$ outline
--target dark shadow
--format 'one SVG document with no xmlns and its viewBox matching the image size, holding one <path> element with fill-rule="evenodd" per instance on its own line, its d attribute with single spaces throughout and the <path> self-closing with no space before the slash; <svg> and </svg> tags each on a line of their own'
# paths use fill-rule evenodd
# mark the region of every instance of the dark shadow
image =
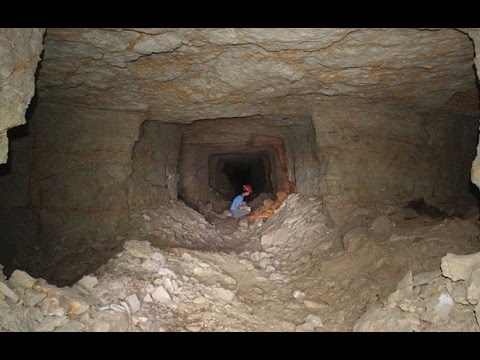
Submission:
<svg viewBox="0 0 480 360">
<path fill-rule="evenodd" d="M 468 190 L 470 194 L 471 194 L 475 197 L 479 211 L 480 211 L 480 191 L 476 185 L 474 183 L 470 182 L 469 185 L 469 190 Z"/>
</svg>

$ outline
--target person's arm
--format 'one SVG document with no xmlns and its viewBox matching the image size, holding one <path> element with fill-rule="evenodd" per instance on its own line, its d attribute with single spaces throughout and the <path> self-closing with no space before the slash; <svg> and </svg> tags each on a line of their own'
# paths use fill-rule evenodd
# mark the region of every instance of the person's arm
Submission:
<svg viewBox="0 0 480 360">
<path fill-rule="evenodd" d="M 240 196 L 235 197 L 235 198 L 232 202 L 231 207 L 230 205 L 230 210 L 234 210 L 238 208 L 239 206 L 243 201 L 243 197 L 239 195 Z"/>
</svg>

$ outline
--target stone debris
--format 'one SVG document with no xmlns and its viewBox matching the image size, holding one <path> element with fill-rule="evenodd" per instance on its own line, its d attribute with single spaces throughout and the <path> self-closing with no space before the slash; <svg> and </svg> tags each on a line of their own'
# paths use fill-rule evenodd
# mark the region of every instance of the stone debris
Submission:
<svg viewBox="0 0 480 360">
<path fill-rule="evenodd" d="M 128 304 L 130 313 L 136 313 L 141 308 L 141 304 L 136 294 L 131 294 L 125 298 L 126 303 Z"/>
<path fill-rule="evenodd" d="M 253 228 L 254 235 L 260 239 L 260 244 L 265 252 L 281 254 L 288 257 L 288 252 L 293 254 L 297 249 L 310 247 L 317 248 L 319 242 L 328 242 L 334 234 L 332 221 L 326 211 L 320 198 L 313 198 L 309 199 L 294 193 L 287 196 L 271 217 L 258 229 Z"/>
<path fill-rule="evenodd" d="M 479 303 L 478 284 L 480 273 L 480 264 L 476 262 L 477 254 L 459 256 L 452 254 L 448 254 L 441 259 L 442 268 L 441 277 L 438 271 L 422 273 L 413 277 L 410 269 L 397 286 L 397 290 L 390 295 L 384 306 L 378 305 L 373 307 L 361 316 L 354 326 L 353 331 L 480 331 L 477 309 L 473 306 Z M 464 258 L 464 262 L 459 260 Z"/>
<path fill-rule="evenodd" d="M 454 281 L 461 280 L 467 280 L 471 274 L 474 269 L 480 267 L 480 252 L 475 253 L 467 255 L 456 255 L 449 253 L 443 259 L 442 257 L 441 267 L 443 275 L 448 277 Z"/>
<path fill-rule="evenodd" d="M 411 269 L 405 267 L 407 257 L 399 257 L 398 249 L 416 247 L 430 253 L 428 244 L 439 241 L 441 234 L 460 230 L 457 220 L 447 227 L 442 219 L 425 224 L 423 228 L 401 227 L 404 213 L 391 207 L 382 214 L 368 209 L 357 209 L 351 212 L 348 224 L 338 227 L 320 198 L 289 194 L 271 216 L 259 225 L 254 221 L 230 235 L 228 243 L 250 239 L 238 252 L 232 251 L 217 232 L 201 215 L 174 202 L 172 212 L 145 210 L 132 214 L 132 219 L 143 222 L 132 239 L 124 242 L 123 249 L 93 273 L 86 275 L 70 286 L 58 287 L 32 277 L 24 271 L 15 270 L 8 279 L 0 271 L 0 331 L 135 331 L 351 331 L 479 331 L 479 290 L 480 264 L 474 255 L 449 255 L 437 258 L 439 270 L 430 267 L 423 271 L 424 262 Z M 390 267 L 394 268 L 398 282 L 392 293 L 381 293 L 385 283 L 377 282 Z M 365 272 L 354 266 L 352 259 L 362 262 L 360 254 L 372 256 L 365 260 Z M 167 233 L 169 248 L 155 246 Z M 172 246 L 188 238 L 185 244 L 194 246 L 197 250 Z M 470 226 L 463 234 L 469 239 L 476 229 Z M 171 218 L 174 214 L 178 218 L 170 226 L 162 216 Z M 212 239 L 211 253 L 202 249 Z M 152 236 L 157 238 L 151 242 L 144 239 Z"/>
<path fill-rule="evenodd" d="M 211 249 L 224 246 L 224 241 L 213 225 L 207 222 L 204 216 L 190 208 L 180 201 L 171 201 L 170 204 L 160 206 L 154 210 L 144 210 L 133 212 L 130 214 L 129 230 L 126 234 L 127 238 L 131 239 L 148 240 L 151 244 L 161 248 L 177 246 L 191 248 L 200 248 L 205 247 Z"/>
<path fill-rule="evenodd" d="M 395 226 L 387 215 L 382 215 L 375 219 L 371 225 L 370 229 L 373 233 L 388 236 L 390 236 Z"/>
<path fill-rule="evenodd" d="M 300 290 L 295 290 L 292 295 L 295 299 L 297 299 L 305 297 L 306 294 Z"/>
<path fill-rule="evenodd" d="M 98 283 L 98 279 L 95 276 L 87 275 L 83 277 L 76 283 L 79 285 L 83 286 L 85 289 L 90 290 L 94 288 Z"/>
<path fill-rule="evenodd" d="M 465 284 L 466 287 L 467 299 L 471 304 L 476 304 L 480 302 L 480 265 L 478 268 L 473 271 L 467 280 Z"/>
<path fill-rule="evenodd" d="M 350 230 L 343 236 L 342 240 L 344 248 L 348 251 L 352 251 L 358 249 L 361 245 L 362 241 L 368 236 L 368 229 L 364 227 L 357 227 L 355 228 Z"/>
</svg>

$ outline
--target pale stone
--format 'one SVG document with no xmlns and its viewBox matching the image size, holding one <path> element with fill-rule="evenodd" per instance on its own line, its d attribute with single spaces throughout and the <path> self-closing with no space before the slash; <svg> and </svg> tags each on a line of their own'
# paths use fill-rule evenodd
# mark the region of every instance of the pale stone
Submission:
<svg viewBox="0 0 480 360">
<path fill-rule="evenodd" d="M 6 134 L 7 129 L 25 123 L 25 114 L 35 91 L 35 72 L 37 68 L 37 64 L 40 60 L 40 55 L 43 49 L 43 36 L 46 29 L 32 28 L 2 28 L 0 31 L 0 52 L 2 60 L 0 63 L 0 77 L 2 85 L 0 88 L 0 164 L 6 163 L 8 155 L 8 140 Z"/>
<path fill-rule="evenodd" d="M 68 313 L 69 314 L 75 315 L 79 315 L 83 313 L 89 309 L 89 304 L 84 301 L 84 300 L 80 298 L 80 295 L 76 296 L 75 297 L 66 295 L 61 298 L 63 303 L 64 302 L 65 302 Z"/>
<path fill-rule="evenodd" d="M 309 314 L 304 320 L 304 322 L 308 322 L 312 323 L 315 327 L 323 327 L 323 324 L 321 319 L 319 316 L 311 314 Z"/>
<path fill-rule="evenodd" d="M 91 322 L 93 323 L 92 328 L 93 331 L 98 331 L 123 332 L 128 330 L 130 326 L 129 316 L 125 311 L 115 311 L 107 310 L 105 311 L 96 312 Z"/>
<path fill-rule="evenodd" d="M 434 324 L 446 319 L 450 313 L 453 308 L 455 303 L 452 297 L 447 293 L 441 293 L 436 296 L 429 299 L 425 305 L 426 311 L 421 315 L 421 319 Z"/>
<path fill-rule="evenodd" d="M 35 279 L 25 272 L 21 270 L 15 270 L 12 274 L 9 280 L 13 285 L 14 283 L 16 287 L 18 286 L 22 286 L 26 288 L 30 288 L 35 284 L 36 280 L 37 279 Z"/>
<path fill-rule="evenodd" d="M 403 312 L 399 308 L 385 309 L 382 308 L 377 305 L 374 305 L 363 314 L 353 326 L 353 332 L 397 332 L 418 331 L 419 322 L 418 318 L 415 314 Z"/>
<path fill-rule="evenodd" d="M 151 295 L 152 299 L 157 302 L 163 303 L 167 303 L 171 301 L 171 297 L 170 296 L 163 286 L 158 286 L 153 292 Z"/>
<path fill-rule="evenodd" d="M 285 280 L 284 276 L 280 274 L 276 273 L 271 273 L 269 277 L 270 280 L 273 281 L 277 281 L 284 282 Z"/>
<path fill-rule="evenodd" d="M 91 275 L 85 275 L 87 276 L 83 276 L 77 283 L 82 286 L 86 289 L 92 289 L 98 284 L 98 280 L 95 276 Z"/>
<path fill-rule="evenodd" d="M 292 323 L 284 320 L 281 320 L 278 325 L 280 329 L 280 331 L 287 332 L 294 332 L 296 327 L 295 324 Z"/>
<path fill-rule="evenodd" d="M 34 331 L 38 324 L 38 323 L 42 322 L 44 317 L 39 309 L 35 307 L 30 307 L 26 308 L 23 307 L 9 310 L 4 310 L 0 309 L 0 327 L 10 332 L 17 332 Z"/>
<path fill-rule="evenodd" d="M 451 281 L 447 282 L 446 287 L 447 290 L 452 297 L 455 302 L 465 305 L 469 305 L 470 304 L 468 300 L 467 299 L 467 294 L 465 282 L 466 281 L 459 281 L 453 282 Z"/>
<path fill-rule="evenodd" d="M 290 235 L 290 232 L 286 229 L 281 228 L 272 232 L 273 238 L 272 244 L 275 245 L 279 245 L 287 242 Z"/>
<path fill-rule="evenodd" d="M 128 305 L 130 312 L 133 313 L 137 312 L 141 308 L 141 304 L 136 294 L 131 294 L 125 298 L 125 301 Z"/>
<path fill-rule="evenodd" d="M 132 256 L 139 258 L 149 259 L 153 253 L 151 246 L 148 242 L 142 241 L 132 240 L 130 240 L 125 242 L 124 247 Z"/>
<path fill-rule="evenodd" d="M 246 259 L 242 259 L 238 261 L 243 264 L 247 269 L 248 270 L 254 269 L 255 268 L 254 264 L 250 261 Z"/>
<path fill-rule="evenodd" d="M 40 308 L 45 316 L 62 316 L 67 314 L 67 309 L 61 305 L 61 303 L 59 299 L 54 297 L 46 297 L 40 304 Z"/>
<path fill-rule="evenodd" d="M 75 320 L 69 319 L 66 323 L 58 327 L 53 331 L 56 332 L 80 332 L 85 328 L 84 324 L 80 322 Z"/>
<path fill-rule="evenodd" d="M 170 278 L 166 277 L 163 280 L 163 285 L 166 290 L 170 293 L 174 293 L 177 288 L 175 281 L 172 281 Z"/>
<path fill-rule="evenodd" d="M 323 241 L 318 245 L 318 249 L 322 251 L 326 251 L 332 248 L 333 244 L 333 241 Z"/>
<path fill-rule="evenodd" d="M 154 252 L 151 257 L 152 260 L 159 262 L 161 266 L 163 266 L 165 265 L 167 261 L 165 256 L 159 252 Z"/>
<path fill-rule="evenodd" d="M 465 285 L 466 285 L 467 299 L 471 304 L 476 304 L 480 302 L 480 267 L 478 268 L 472 272 Z"/>
<path fill-rule="evenodd" d="M 202 331 L 202 327 L 197 325 L 188 325 L 184 328 L 188 331 L 193 332 L 198 332 Z"/>
<path fill-rule="evenodd" d="M 399 291 L 402 293 L 402 297 L 406 298 L 412 296 L 413 288 L 413 282 L 412 271 L 410 270 L 409 269 L 402 279 L 398 282 L 397 287 L 397 291 Z"/>
<path fill-rule="evenodd" d="M 0 283 L 0 293 L 2 293 L 7 297 L 11 299 L 12 301 L 16 302 L 20 299 L 18 297 L 5 283 L 1 282 Z"/>
<path fill-rule="evenodd" d="M 213 288 L 213 290 L 215 294 L 216 297 L 224 301 L 230 302 L 231 301 L 232 301 L 235 295 L 235 294 L 233 291 L 222 288 Z"/>
<path fill-rule="evenodd" d="M 42 332 L 49 332 L 53 331 L 58 327 L 63 325 L 67 320 L 67 316 L 47 316 L 36 326 L 35 331 Z"/>
<path fill-rule="evenodd" d="M 252 253 L 249 258 L 250 258 L 251 261 L 258 262 L 261 258 L 261 253 L 258 251 L 256 251 Z M 263 234 L 261 242 L 263 246 L 264 244 L 263 238 L 265 237 L 268 237 L 269 235 L 264 235 Z M 270 238 L 272 238 L 271 235 L 270 236 Z M 264 242 L 267 243 L 268 241 Z"/>
<path fill-rule="evenodd" d="M 306 322 L 302 324 L 296 326 L 295 331 L 298 332 L 313 332 L 315 328 L 315 326 L 313 323 L 309 322 Z"/>
<path fill-rule="evenodd" d="M 441 271 L 439 270 L 433 270 L 435 271 L 421 273 L 414 276 L 413 279 L 413 286 L 418 286 L 428 284 L 432 282 L 435 278 L 437 278 L 442 275 Z"/>
<path fill-rule="evenodd" d="M 276 268 L 275 267 L 271 265 L 267 265 L 265 268 L 265 272 L 266 271 L 270 273 L 276 270 Z"/>
<path fill-rule="evenodd" d="M 394 227 L 392 222 L 389 218 L 389 217 L 385 215 L 381 215 L 374 220 L 370 228 L 373 233 L 383 235 L 389 236 L 392 232 Z"/>
<path fill-rule="evenodd" d="M 309 309 L 320 309 L 324 307 L 325 306 L 321 304 L 313 301 L 308 300 L 304 300 L 303 302 L 306 308 Z"/>
<path fill-rule="evenodd" d="M 454 281 L 461 280 L 467 280 L 470 276 L 473 270 L 480 267 L 480 252 L 467 255 L 456 255 L 449 253 L 441 259 L 441 267 L 443 275 L 450 278 Z"/>
<path fill-rule="evenodd" d="M 364 227 L 357 227 L 355 228 L 350 230 L 343 236 L 342 241 L 345 249 L 350 252 L 355 250 L 359 248 L 361 244 L 361 242 L 365 239 L 366 235 L 367 237 L 368 229 Z"/>
<path fill-rule="evenodd" d="M 151 259 L 147 259 L 141 264 L 142 268 L 149 272 L 156 272 L 161 268 L 162 264 L 158 261 L 153 260 Z"/>
<path fill-rule="evenodd" d="M 296 299 L 300 298 L 305 297 L 306 294 L 300 290 L 295 290 L 293 293 L 293 297 Z"/>
<path fill-rule="evenodd" d="M 398 306 L 402 311 L 414 313 L 416 312 L 418 308 L 417 308 L 415 304 L 410 301 L 412 300 L 404 299 L 398 305 Z"/>
<path fill-rule="evenodd" d="M 39 303 L 47 296 L 45 293 L 41 293 L 31 289 L 26 289 L 25 294 L 24 300 L 25 306 L 34 306 Z"/>
<path fill-rule="evenodd" d="M 269 259 L 264 259 L 266 258 L 262 259 L 261 259 L 258 264 L 260 268 L 266 269 L 265 268 L 269 265 L 271 265 L 271 263 Z"/>
<path fill-rule="evenodd" d="M 193 298 L 193 303 L 196 304 L 204 304 L 208 302 L 208 299 L 202 296 L 198 297 L 197 296 L 194 300 Z"/>
<path fill-rule="evenodd" d="M 110 325 L 108 322 L 101 320 L 97 320 L 93 323 L 92 328 L 92 330 L 90 331 L 97 332 L 109 332 L 110 330 Z"/>
<path fill-rule="evenodd" d="M 221 283 L 225 285 L 227 285 L 236 286 L 237 284 L 236 280 L 229 276 L 226 275 L 221 278 Z"/>
<path fill-rule="evenodd" d="M 273 235 L 271 234 L 266 234 L 261 237 L 261 244 L 263 247 L 267 247 L 272 245 L 273 243 Z"/>
<path fill-rule="evenodd" d="M 41 279 L 38 279 L 32 287 L 35 291 L 46 293 L 48 298 L 55 297 L 59 297 L 61 294 L 61 290 L 57 287 L 53 285 L 48 284 L 45 280 Z"/>
<path fill-rule="evenodd" d="M 446 318 L 452 309 L 454 305 L 454 302 L 451 296 L 448 294 L 442 293 L 438 298 L 438 302 L 435 308 L 441 319 L 442 319 Z"/>
<path fill-rule="evenodd" d="M 171 270 L 167 268 L 163 267 L 158 270 L 157 274 L 161 276 L 169 276 L 175 278 L 176 278 L 176 274 Z"/>
</svg>

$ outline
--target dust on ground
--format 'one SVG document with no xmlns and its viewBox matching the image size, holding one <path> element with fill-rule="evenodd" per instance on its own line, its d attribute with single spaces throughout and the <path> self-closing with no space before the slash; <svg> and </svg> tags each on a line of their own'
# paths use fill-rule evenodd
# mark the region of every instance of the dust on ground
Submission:
<svg viewBox="0 0 480 360">
<path fill-rule="evenodd" d="M 164 207 L 132 212 L 130 232 L 124 234 L 123 250 L 95 271 L 70 287 L 57 288 L 17 270 L 9 279 L 0 279 L 0 328 L 6 331 L 231 331 L 479 331 L 480 261 L 473 257 L 480 251 L 478 210 L 469 204 L 463 205 L 463 216 L 448 208 L 432 216 L 418 209 L 433 210 L 427 207 L 395 206 L 369 208 L 347 203 L 338 198 L 306 197 L 291 193 L 271 218 L 252 221 L 231 219 L 212 205 L 203 208 L 203 215 L 176 201 Z M 462 280 L 457 278 L 441 267 L 447 254 L 468 255 L 469 270 L 455 268 L 453 272 L 467 273 Z M 452 260 L 444 268 L 457 266 Z"/>
</svg>

